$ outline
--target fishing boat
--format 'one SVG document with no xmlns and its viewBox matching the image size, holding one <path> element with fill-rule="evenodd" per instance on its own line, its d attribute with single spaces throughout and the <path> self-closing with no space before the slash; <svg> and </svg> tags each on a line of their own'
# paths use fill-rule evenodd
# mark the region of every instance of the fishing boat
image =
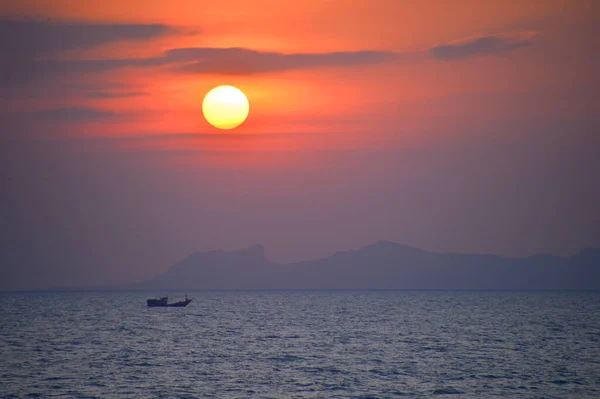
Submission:
<svg viewBox="0 0 600 399">
<path fill-rule="evenodd" d="M 189 298 L 185 294 L 185 299 L 182 301 L 168 303 L 168 296 L 157 298 L 147 299 L 147 306 L 150 307 L 184 307 L 188 305 L 194 298 Z"/>
</svg>

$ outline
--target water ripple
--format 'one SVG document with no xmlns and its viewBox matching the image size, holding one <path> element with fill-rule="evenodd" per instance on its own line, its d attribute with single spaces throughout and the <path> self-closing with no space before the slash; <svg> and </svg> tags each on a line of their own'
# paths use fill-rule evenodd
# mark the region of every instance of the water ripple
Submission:
<svg viewBox="0 0 600 399">
<path fill-rule="evenodd" d="M 600 398 L 598 371 L 600 355 L 600 293 L 559 292 L 422 292 L 418 291 L 346 292 L 195 292 L 196 301 L 186 308 L 149 309 L 144 306 L 146 297 L 157 293 L 124 292 L 104 293 L 0 293 L 0 398 L 43 398 L 47 397 L 102 398 L 152 397 L 157 398 L 385 398 L 399 397 L 498 398 Z"/>
</svg>

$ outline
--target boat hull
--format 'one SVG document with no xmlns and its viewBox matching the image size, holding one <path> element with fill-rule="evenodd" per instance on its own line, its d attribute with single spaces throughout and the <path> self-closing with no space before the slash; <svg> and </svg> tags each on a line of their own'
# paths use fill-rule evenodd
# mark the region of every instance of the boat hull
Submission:
<svg viewBox="0 0 600 399">
<path fill-rule="evenodd" d="M 172 303 L 168 303 L 164 298 L 159 298 L 161 299 L 151 299 L 147 300 L 147 306 L 150 307 L 184 307 L 188 305 L 192 300 L 193 299 L 189 299 L 182 301 Z"/>
</svg>

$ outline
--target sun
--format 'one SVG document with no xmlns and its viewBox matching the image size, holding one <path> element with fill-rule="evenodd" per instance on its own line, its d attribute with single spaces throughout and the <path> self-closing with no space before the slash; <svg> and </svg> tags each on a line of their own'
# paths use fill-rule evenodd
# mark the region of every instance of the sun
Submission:
<svg viewBox="0 0 600 399">
<path fill-rule="evenodd" d="M 247 118 L 249 111 L 249 103 L 247 98 L 243 92 L 234 86 L 226 85 L 221 85 L 210 90 L 206 95 L 203 101 L 202 108 L 203 114 L 207 121 L 213 126 L 217 128 L 226 130 L 235 128 L 242 124 Z"/>
</svg>

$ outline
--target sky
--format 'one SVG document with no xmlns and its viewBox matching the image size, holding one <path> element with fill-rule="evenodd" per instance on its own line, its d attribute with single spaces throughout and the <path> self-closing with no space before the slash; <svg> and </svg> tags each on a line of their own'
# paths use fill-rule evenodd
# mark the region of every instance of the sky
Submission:
<svg viewBox="0 0 600 399">
<path fill-rule="evenodd" d="M 385 239 L 437 252 L 490 253 L 516 257 L 542 253 L 567 256 L 587 247 L 600 247 L 600 79 L 600 2 L 593 0 L 455 0 L 360 0 L 248 1 L 10 0 L 0 3 L 0 289 L 35 289 L 127 283 L 151 278 L 193 252 L 217 249 L 231 250 L 262 243 L 270 260 L 278 262 L 306 261 Z M 211 87 L 233 84 L 246 94 L 251 106 L 247 121 L 227 132 L 210 126 L 202 115 L 202 100 Z"/>
</svg>

